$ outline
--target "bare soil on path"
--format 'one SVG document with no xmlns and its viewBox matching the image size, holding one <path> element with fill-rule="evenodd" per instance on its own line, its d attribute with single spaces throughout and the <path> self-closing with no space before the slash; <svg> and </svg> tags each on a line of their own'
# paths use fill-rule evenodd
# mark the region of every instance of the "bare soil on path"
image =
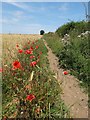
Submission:
<svg viewBox="0 0 90 120">
<path fill-rule="evenodd" d="M 57 79 L 59 83 L 61 88 L 62 88 L 62 93 L 61 95 L 62 101 L 63 99 L 68 108 L 70 108 L 70 114 L 72 118 L 88 118 L 88 95 L 85 93 L 84 92 L 82 88 L 80 88 L 79 84 L 79 80 L 77 79 L 73 76 L 69 74 L 68 75 L 64 75 L 63 72 L 64 70 L 60 68 L 59 67 L 58 62 L 58 58 L 53 54 L 51 49 L 48 46 L 46 42 L 45 40 L 44 42 L 48 50 L 48 58 L 50 65 L 50 69 L 55 73 L 56 79 Z"/>
</svg>

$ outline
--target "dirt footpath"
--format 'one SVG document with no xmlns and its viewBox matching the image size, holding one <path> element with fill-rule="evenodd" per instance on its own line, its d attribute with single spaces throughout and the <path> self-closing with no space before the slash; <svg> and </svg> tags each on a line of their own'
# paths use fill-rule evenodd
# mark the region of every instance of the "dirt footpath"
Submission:
<svg viewBox="0 0 90 120">
<path fill-rule="evenodd" d="M 62 87 L 63 94 L 62 92 L 61 97 L 64 101 L 68 108 L 70 108 L 70 114 L 72 118 L 88 118 L 88 95 L 84 93 L 82 89 L 80 88 L 79 84 L 78 79 L 75 78 L 75 77 L 68 74 L 69 75 L 64 75 L 63 73 L 63 69 L 58 68 L 58 58 L 53 54 L 51 50 L 48 46 L 46 42 L 44 41 L 45 44 L 48 50 L 48 58 L 50 65 L 51 70 L 56 74 L 56 78 L 60 84 L 61 89 Z"/>
</svg>

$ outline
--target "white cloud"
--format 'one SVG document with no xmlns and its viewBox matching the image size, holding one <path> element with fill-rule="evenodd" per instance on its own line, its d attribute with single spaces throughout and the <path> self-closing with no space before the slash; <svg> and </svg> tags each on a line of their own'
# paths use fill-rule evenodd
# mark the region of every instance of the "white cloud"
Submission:
<svg viewBox="0 0 90 120">
<path fill-rule="evenodd" d="M 0 19 L 0 23 L 3 24 L 14 24 L 20 20 L 16 18 L 6 19 L 8 18 L 2 18 L 4 19 Z"/>
<path fill-rule="evenodd" d="M 0 20 L 0 23 L 5 24 L 14 24 L 20 20 L 20 17 L 21 19 L 24 13 L 21 11 L 8 11 L 7 13 L 8 15 L 9 13 L 8 18 L 3 14 L 2 20 Z"/>
<path fill-rule="evenodd" d="M 13 24 L 14 25 L 18 23 L 21 23 L 27 20 L 27 19 L 32 20 L 33 20 L 34 16 L 32 15 L 25 14 L 27 13 L 21 10 L 15 10 L 13 11 L 6 11 L 8 12 L 4 11 L 3 12 L 3 18 L 0 18 L 0 23 L 5 24 L 5 25 L 8 24 L 8 25 Z M 8 16 L 7 18 L 6 14 L 7 12 Z"/>
<path fill-rule="evenodd" d="M 10 4 L 22 9 L 27 10 L 29 10 L 29 6 L 26 5 L 26 4 L 19 2 L 20 3 L 16 2 L 8 2 L 8 4 Z"/>
<path fill-rule="evenodd" d="M 69 9 L 68 4 L 69 3 L 65 3 L 59 7 L 59 10 L 62 11 L 67 11 Z"/>
<path fill-rule="evenodd" d="M 28 12 L 36 12 L 37 10 L 37 12 L 41 11 L 45 11 L 46 9 L 46 7 L 33 7 L 29 5 L 28 6 L 28 2 L 27 4 L 23 2 L 7 2 L 7 3 L 17 7 L 18 8 L 19 8 Z M 16 0 L 12 0 L 14 1 Z"/>
</svg>

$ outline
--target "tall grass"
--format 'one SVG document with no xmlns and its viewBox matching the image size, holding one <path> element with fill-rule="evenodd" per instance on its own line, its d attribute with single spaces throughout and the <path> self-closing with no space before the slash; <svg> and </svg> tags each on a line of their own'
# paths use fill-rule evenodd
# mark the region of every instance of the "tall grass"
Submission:
<svg viewBox="0 0 90 120">
<path fill-rule="evenodd" d="M 54 54 L 55 52 L 56 56 L 59 54 L 59 50 L 60 52 L 63 48 L 63 42 L 62 44 L 61 39 L 57 34 L 53 33 L 49 33 L 47 35 L 46 33 L 43 37 L 43 40 L 44 38 L 47 42 L 49 46 L 52 50 Z"/>
<path fill-rule="evenodd" d="M 47 49 L 44 44 L 42 40 L 35 41 L 34 43 L 29 40 L 31 42 L 26 42 L 22 48 L 23 52 L 22 53 L 18 53 L 18 50 L 16 51 L 17 55 L 17 57 L 13 59 L 13 61 L 8 64 L 3 66 L 3 70 L 4 70 L 2 74 L 3 74 L 2 78 L 3 84 L 3 117 L 12 118 L 21 118 L 21 119 L 25 118 L 29 119 L 38 118 L 44 119 L 51 118 L 65 118 L 69 117 L 69 112 L 60 97 L 61 90 L 59 85 L 58 83 L 53 76 L 53 74 L 49 69 L 48 67 L 49 65 L 47 58 Z M 21 63 L 22 67 L 21 68 L 23 69 L 17 69 L 13 70 L 12 67 L 12 63 L 16 60 L 17 60 Z M 29 48 L 33 47 L 33 56 L 35 56 L 34 58 L 30 59 L 31 54 L 25 54 L 25 51 L 31 49 Z M 30 99 L 29 97 L 27 101 L 26 99 L 28 94 L 29 96 L 31 93 L 34 97 L 30 103 Z M 34 60 L 36 63 L 32 68 L 31 64 Z"/>
</svg>

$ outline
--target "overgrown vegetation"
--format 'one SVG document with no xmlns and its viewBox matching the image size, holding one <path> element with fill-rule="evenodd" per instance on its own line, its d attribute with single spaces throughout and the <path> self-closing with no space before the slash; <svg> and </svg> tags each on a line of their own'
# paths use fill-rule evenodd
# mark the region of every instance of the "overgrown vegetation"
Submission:
<svg viewBox="0 0 90 120">
<path fill-rule="evenodd" d="M 64 25 L 57 29 L 55 33 L 50 34 L 50 33 L 44 35 L 44 39 L 46 40 L 48 44 L 51 48 L 54 53 L 58 56 L 59 60 L 59 62 L 60 66 L 64 68 L 64 69 L 68 69 L 72 72 L 70 73 L 74 75 L 80 80 L 81 85 L 82 85 L 86 88 L 87 88 L 89 84 L 90 86 L 89 75 L 89 40 L 88 42 L 89 34 L 89 30 L 88 25 L 90 24 L 84 21 L 80 21 L 82 22 L 71 22 Z M 63 37 L 67 36 L 66 37 L 66 38 Z M 67 35 L 68 33 L 68 37 Z"/>
<path fill-rule="evenodd" d="M 3 87 L 3 100 L 2 107 L 3 117 L 6 118 L 32 118 L 30 119 L 37 118 L 45 119 L 48 118 L 54 118 L 52 119 L 59 118 L 65 118 L 69 117 L 69 112 L 60 97 L 61 90 L 59 85 L 58 83 L 53 76 L 55 76 L 51 72 L 48 67 L 47 52 L 47 50 L 42 40 L 38 40 L 35 42 L 28 41 L 24 47 L 19 44 L 16 45 L 17 49 L 16 51 L 17 53 L 17 59 L 15 58 L 13 58 L 13 60 L 12 64 L 3 64 L 3 71 L 2 75 Z"/>
<path fill-rule="evenodd" d="M 65 34 L 70 34 L 72 31 L 76 33 L 74 34 L 78 34 L 77 35 L 82 33 L 88 30 L 88 26 L 89 24 L 84 21 L 78 22 L 71 21 L 73 22 L 69 22 L 63 25 L 56 30 L 56 32 L 60 37 L 64 37 Z"/>
<path fill-rule="evenodd" d="M 45 34 L 43 38 L 47 41 L 50 48 L 52 48 L 53 53 L 57 54 L 55 55 L 59 54 L 59 50 L 60 52 L 63 48 L 63 43 L 59 41 L 61 41 L 60 37 L 56 34 L 52 33 L 47 33 L 49 34 Z"/>
</svg>

